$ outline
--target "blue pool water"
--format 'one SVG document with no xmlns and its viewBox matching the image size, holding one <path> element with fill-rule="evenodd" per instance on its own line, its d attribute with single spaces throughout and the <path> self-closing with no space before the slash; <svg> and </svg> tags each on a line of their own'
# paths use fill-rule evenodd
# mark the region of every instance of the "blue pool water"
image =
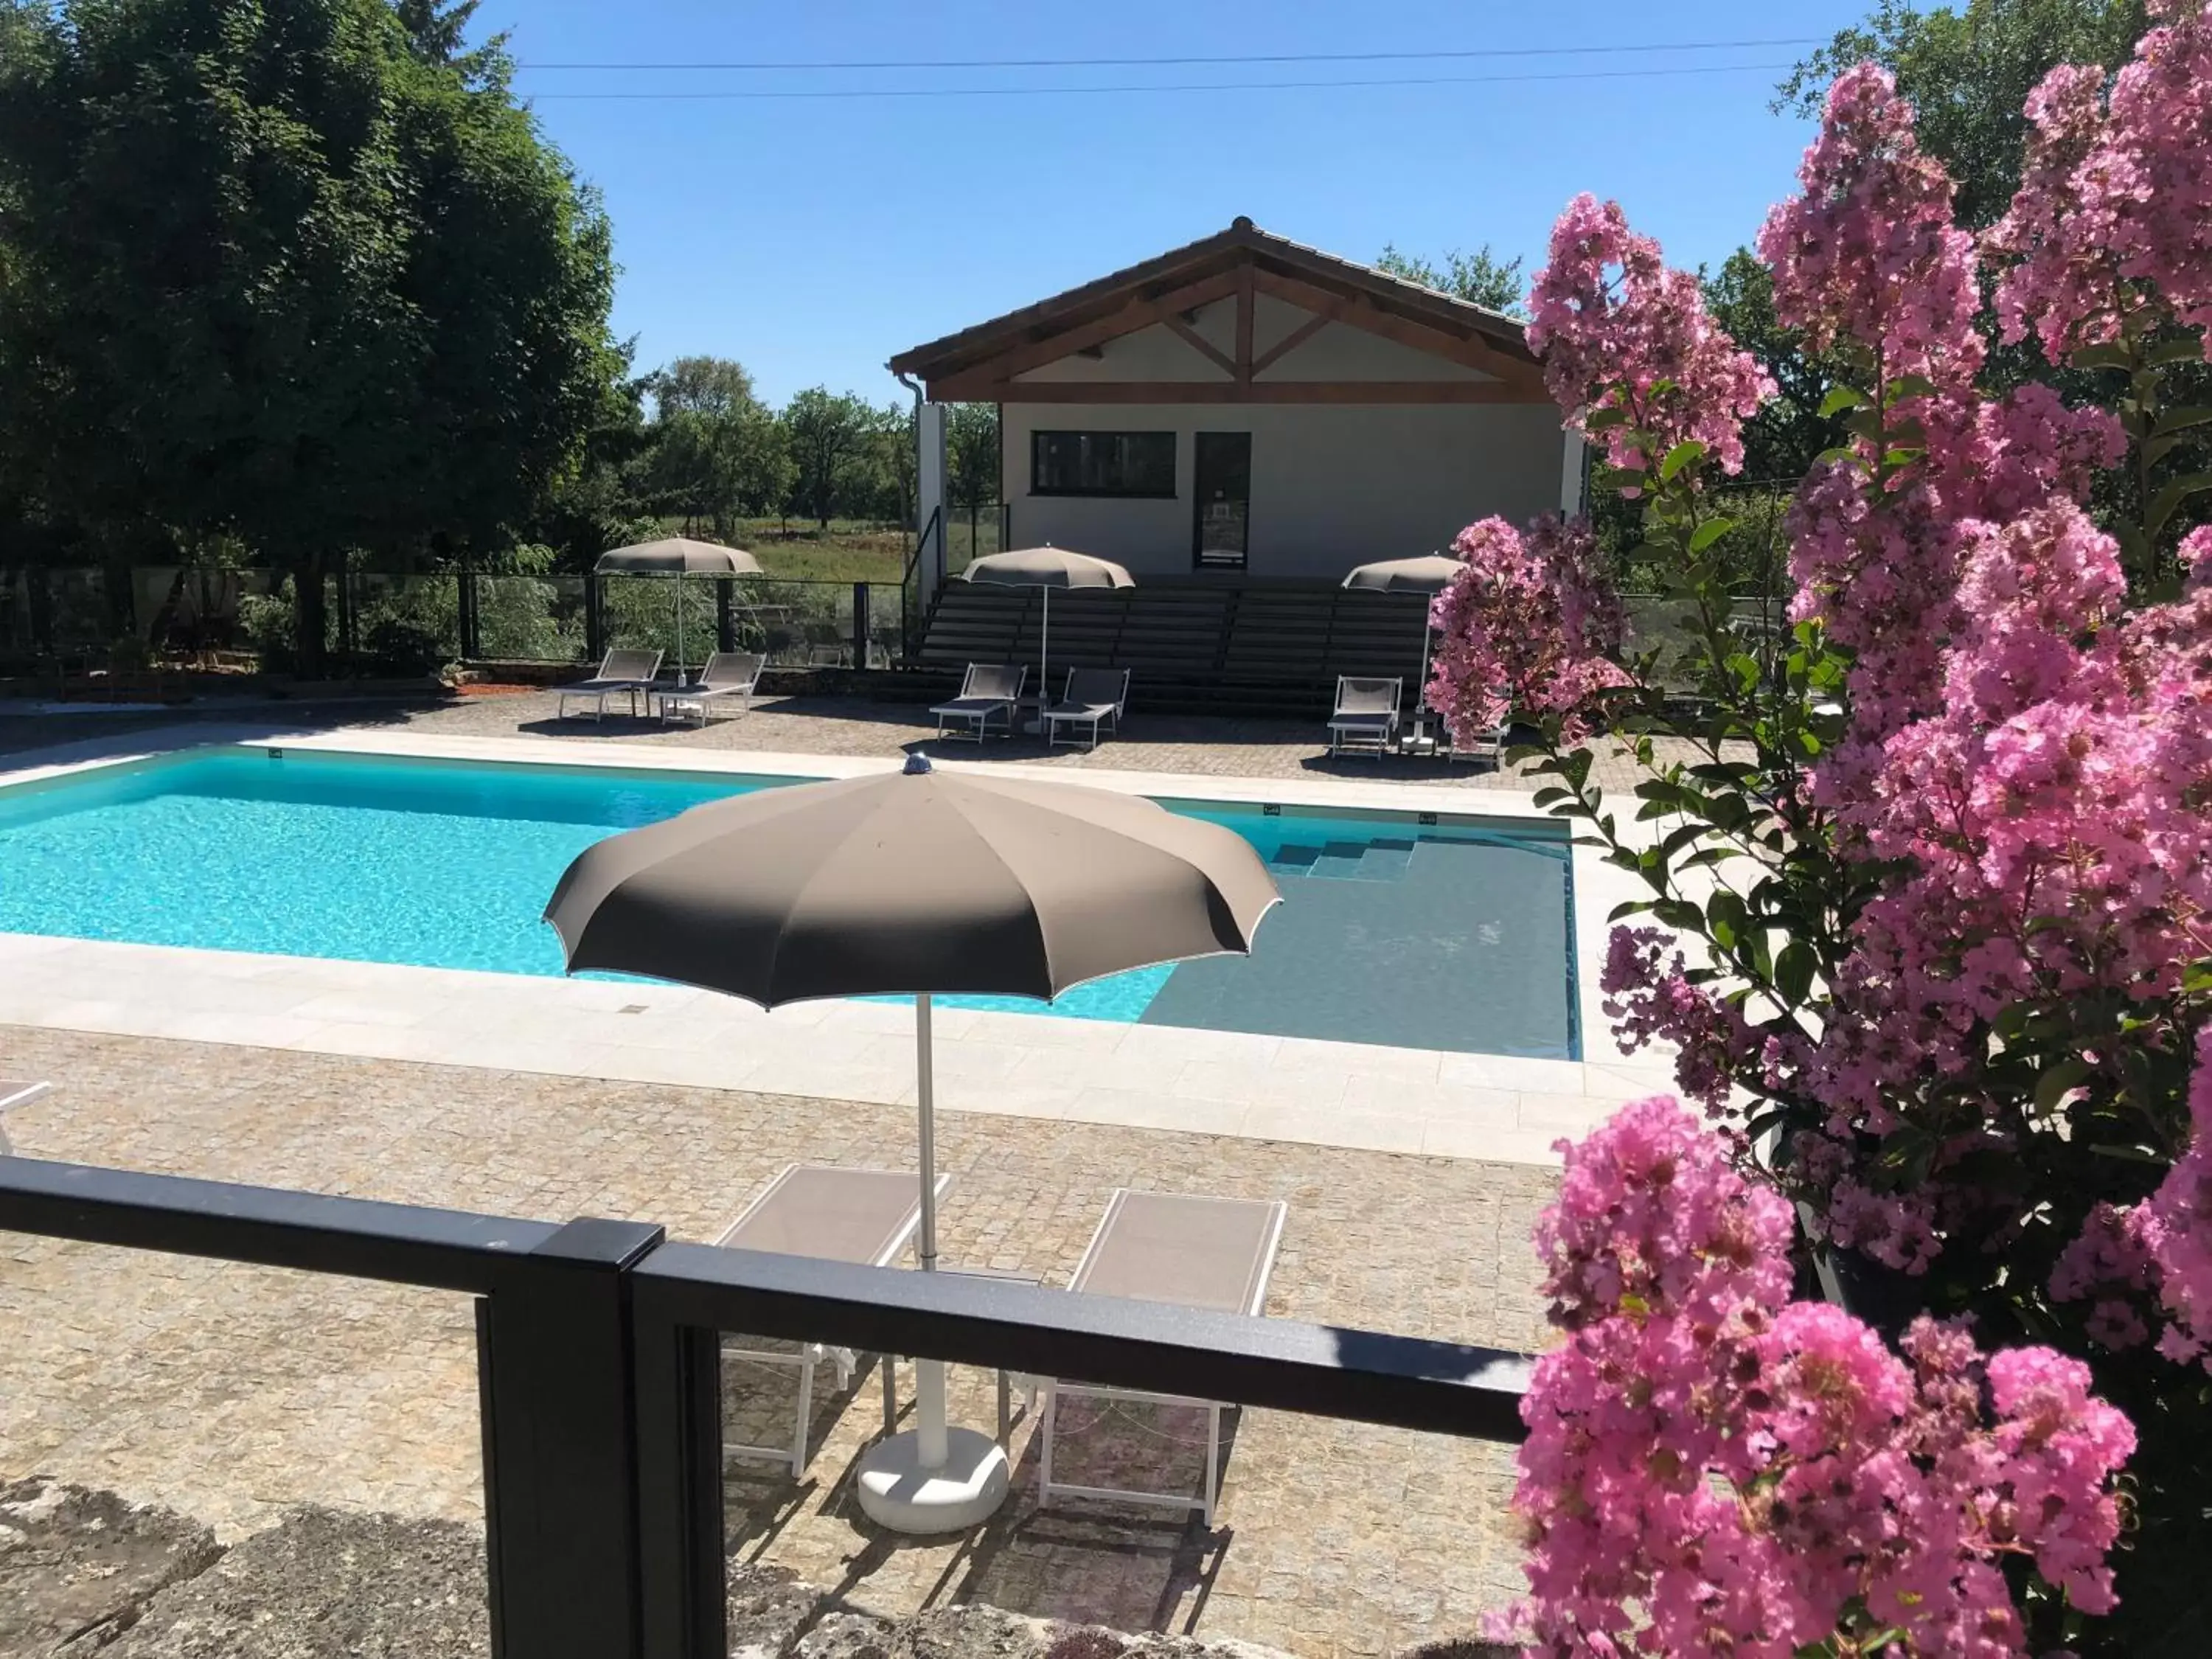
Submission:
<svg viewBox="0 0 2212 1659">
<path fill-rule="evenodd" d="M 538 918 L 562 869 L 593 841 L 716 799 L 792 781 L 324 756 L 234 750 L 88 774 L 52 785 L 0 791 L 0 931 L 542 975 L 562 971 L 558 940 Z M 1263 926 L 1254 954 L 1138 970 L 1072 989 L 1048 1008 L 1066 1016 L 1558 1058 L 1577 1058 L 1567 840 L 1550 826 L 1419 822 L 1402 815 L 1341 817 L 1175 802 L 1170 805 L 1236 829 L 1270 862 L 1286 898 Z M 1048 1006 L 1020 998 L 945 998 L 949 1004 L 1037 1012 Z"/>
</svg>

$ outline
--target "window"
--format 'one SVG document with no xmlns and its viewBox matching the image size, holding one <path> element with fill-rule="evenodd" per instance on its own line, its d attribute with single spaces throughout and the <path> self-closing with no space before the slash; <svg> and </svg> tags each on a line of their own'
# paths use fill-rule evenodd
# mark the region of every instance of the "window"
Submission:
<svg viewBox="0 0 2212 1659">
<path fill-rule="evenodd" d="M 1107 432 L 1036 431 L 1032 434 L 1032 495 L 1048 495 L 1173 498 L 1176 495 L 1176 434 L 1171 432 Z"/>
</svg>

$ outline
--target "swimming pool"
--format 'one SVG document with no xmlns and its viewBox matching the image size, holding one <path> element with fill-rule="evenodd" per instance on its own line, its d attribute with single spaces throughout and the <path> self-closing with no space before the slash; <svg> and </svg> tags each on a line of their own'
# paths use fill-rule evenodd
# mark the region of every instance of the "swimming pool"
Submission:
<svg viewBox="0 0 2212 1659">
<path fill-rule="evenodd" d="M 0 931 L 547 975 L 562 972 L 558 940 L 538 918 L 562 869 L 592 842 L 719 798 L 801 780 L 394 758 L 250 748 L 204 752 L 0 790 Z M 1262 925 L 1254 954 L 1127 972 L 1072 989 L 1052 1005 L 1006 997 L 943 998 L 947 1005 L 1479 1053 L 1578 1060 L 1569 840 L 1551 824 L 1167 801 L 1170 809 L 1228 825 L 1254 845 L 1274 872 L 1286 899 Z"/>
</svg>

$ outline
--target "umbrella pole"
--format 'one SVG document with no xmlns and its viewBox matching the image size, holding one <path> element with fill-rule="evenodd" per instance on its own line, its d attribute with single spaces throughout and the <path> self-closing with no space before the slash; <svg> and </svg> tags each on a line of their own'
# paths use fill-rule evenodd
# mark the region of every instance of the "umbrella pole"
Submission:
<svg viewBox="0 0 2212 1659">
<path fill-rule="evenodd" d="M 676 683 L 678 689 L 682 690 L 685 684 L 683 595 L 683 574 L 679 571 L 675 579 L 675 600 L 677 673 Z"/>
<path fill-rule="evenodd" d="M 1433 629 L 1425 618 L 1423 648 L 1419 677 L 1417 682 L 1415 712 L 1420 725 L 1425 728 L 1426 721 L 1428 674 Z"/>
<path fill-rule="evenodd" d="M 1042 588 L 1043 598 L 1041 627 L 1041 647 L 1038 731 L 1041 734 L 1043 730 L 1042 710 L 1053 703 L 1049 690 L 1048 647 L 1050 586 Z"/>
<path fill-rule="evenodd" d="M 920 1164 L 920 1216 L 917 1255 L 921 1271 L 934 1271 L 937 1258 L 932 997 L 927 993 L 915 996 Z M 918 1358 L 915 1363 L 917 1461 L 923 1470 L 942 1468 L 949 1457 L 945 1366 L 941 1361 Z"/>
</svg>

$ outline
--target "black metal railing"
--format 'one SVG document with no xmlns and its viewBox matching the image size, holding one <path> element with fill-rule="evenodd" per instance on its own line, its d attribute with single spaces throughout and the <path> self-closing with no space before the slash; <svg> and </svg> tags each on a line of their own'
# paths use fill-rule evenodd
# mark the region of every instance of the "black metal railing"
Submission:
<svg viewBox="0 0 2212 1659">
<path fill-rule="evenodd" d="M 726 1652 L 719 1332 L 726 1329 L 1476 1438 L 1517 1441 L 1528 1360 L 1501 1351 L 1275 1319 L 1249 1318 L 964 1277 L 931 1275 L 668 1242 L 659 1225 L 593 1218 L 554 1224 L 0 1156 L 0 1231 L 402 1283 L 476 1297 L 492 1651 L 506 1659 L 722 1659 Z"/>
</svg>

